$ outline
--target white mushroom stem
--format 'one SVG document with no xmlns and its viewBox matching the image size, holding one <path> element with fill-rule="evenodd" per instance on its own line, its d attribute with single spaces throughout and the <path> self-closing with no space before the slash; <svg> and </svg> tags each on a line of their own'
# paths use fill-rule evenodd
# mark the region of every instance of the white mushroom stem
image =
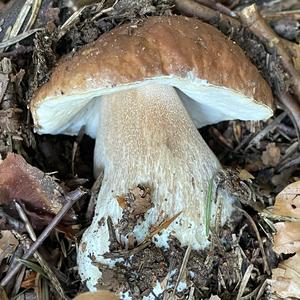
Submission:
<svg viewBox="0 0 300 300">
<path fill-rule="evenodd" d="M 167 239 L 166 235 L 171 234 L 178 239 L 183 246 L 190 244 L 195 249 L 205 248 L 208 242 L 205 230 L 205 209 L 209 182 L 221 167 L 217 159 L 201 137 L 186 111 L 176 91 L 173 87 L 162 85 L 149 85 L 110 95 L 103 96 L 100 102 L 100 117 L 95 148 L 95 170 L 104 169 L 104 177 L 99 195 L 93 222 L 84 235 L 81 244 L 78 260 L 81 276 L 86 279 L 89 290 L 94 290 L 101 273 L 92 263 L 93 261 L 105 263 L 109 261 L 104 259 L 102 255 L 109 251 L 109 238 L 107 222 L 108 215 L 116 226 L 122 217 L 122 209 L 118 203 L 117 198 L 140 184 L 150 187 L 153 206 L 133 230 L 136 240 L 140 243 L 149 233 L 149 229 L 182 211 L 182 213 L 168 228 L 159 240 L 158 244 L 167 246 Z M 227 219 L 232 210 L 232 201 L 224 198 L 222 214 L 223 221 Z M 213 202 L 212 207 L 212 221 L 217 207 Z"/>
</svg>

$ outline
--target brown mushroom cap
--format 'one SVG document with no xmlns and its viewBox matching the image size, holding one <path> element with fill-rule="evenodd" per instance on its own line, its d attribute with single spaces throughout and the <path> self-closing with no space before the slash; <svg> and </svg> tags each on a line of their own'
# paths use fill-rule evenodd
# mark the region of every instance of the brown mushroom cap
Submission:
<svg viewBox="0 0 300 300">
<path fill-rule="evenodd" d="M 189 97 L 199 102 L 196 96 L 200 90 L 200 96 L 209 107 L 217 106 L 220 111 L 225 104 L 230 108 L 231 114 L 218 117 L 216 121 L 231 119 L 263 119 L 272 115 L 273 100 L 271 90 L 254 65 L 250 62 L 241 49 L 215 28 L 198 20 L 180 16 L 169 17 L 151 17 L 140 22 L 136 25 L 128 24 L 122 26 L 102 35 L 98 40 L 83 47 L 76 54 L 68 56 L 61 60 L 53 71 L 51 79 L 37 91 L 30 104 L 34 120 L 38 130 L 42 133 L 60 133 L 75 134 L 79 126 L 73 125 L 60 129 L 59 125 L 47 129 L 47 122 L 51 122 L 53 116 L 44 122 L 43 105 L 48 114 L 60 102 L 67 105 L 67 111 L 60 109 L 54 109 L 56 119 L 64 118 L 69 122 L 76 116 L 82 118 L 83 114 L 82 109 L 96 97 L 148 83 L 156 83 L 173 85 Z M 251 116 L 244 107 L 229 107 L 238 104 L 229 100 L 237 96 L 248 100 L 242 101 L 251 103 L 251 111 L 256 112 L 258 116 Z M 75 100 L 77 104 L 76 108 L 71 108 Z M 254 104 L 260 107 L 257 112 Z M 217 98 L 224 98 L 227 104 L 222 103 L 223 99 Z M 239 113 L 232 113 L 236 108 Z M 194 103 L 193 111 L 197 110 Z M 206 95 L 212 95 L 209 100 Z M 212 122 L 208 119 L 205 124 Z M 260 108 L 263 112 L 259 113 Z"/>
</svg>

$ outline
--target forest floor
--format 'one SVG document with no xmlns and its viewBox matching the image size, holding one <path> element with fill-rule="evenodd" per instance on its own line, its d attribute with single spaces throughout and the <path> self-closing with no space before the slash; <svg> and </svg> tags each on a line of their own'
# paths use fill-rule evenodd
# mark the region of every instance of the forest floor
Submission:
<svg viewBox="0 0 300 300">
<path fill-rule="evenodd" d="M 69 299 L 86 290 L 79 277 L 76 259 L 78 244 L 83 233 L 92 220 L 88 202 L 94 199 L 100 184 L 93 178 L 93 156 L 94 140 L 82 134 L 76 137 L 43 135 L 35 134 L 28 104 L 35 90 L 48 80 L 52 70 L 59 58 L 98 38 L 102 34 L 125 22 L 134 22 L 147 16 L 181 14 L 196 17 L 215 26 L 242 48 L 270 85 L 276 102 L 276 109 L 273 117 L 266 121 L 228 121 L 204 127 L 199 130 L 206 142 L 228 171 L 230 183 L 242 181 L 247 195 L 241 200 L 240 221 L 234 229 L 225 228 L 216 235 L 211 235 L 211 245 L 208 250 L 197 252 L 193 250 L 185 262 L 188 272 L 197 276 L 187 279 L 187 288 L 177 292 L 170 299 L 282 299 L 272 295 L 270 279 L 273 270 L 286 256 L 276 254 L 272 247 L 275 221 L 266 208 L 274 205 L 276 195 L 291 183 L 300 180 L 300 149 L 299 145 L 300 111 L 299 78 L 294 74 L 300 71 L 300 2 L 295 0 L 223 1 L 197 1 L 197 10 L 189 10 L 190 0 L 182 0 L 180 6 L 172 0 L 66 1 L 45 0 L 37 10 L 37 19 L 31 29 L 25 28 L 30 18 L 30 12 L 25 16 L 20 31 L 25 33 L 3 42 L 6 29 L 21 18 L 19 14 L 25 1 L 10 1 L 18 4 L 0 3 L 0 102 L 0 159 L 5 160 L 11 152 L 22 156 L 29 165 L 39 168 L 33 170 L 35 178 L 46 177 L 54 191 L 76 202 L 57 228 L 51 221 L 54 215 L 51 207 L 45 211 L 40 209 L 41 204 L 24 202 L 22 198 L 31 183 L 23 179 L 18 181 L 18 186 L 0 180 L 0 227 L 2 235 L 0 239 L 0 277 L 5 288 L 0 291 L 0 299 Z M 148 282 L 163 278 L 168 267 L 161 264 L 166 256 L 173 258 L 168 261 L 179 269 L 185 259 L 186 251 L 174 239 L 167 253 L 154 247 L 152 243 L 135 254 L 129 274 L 120 272 L 137 300 L 149 292 Z M 32 238 L 13 200 L 20 200 L 21 211 L 25 212 L 37 236 L 49 223 L 53 230 L 48 232 L 46 239 L 32 257 L 20 260 L 33 243 Z M 257 22 L 259 29 L 254 32 L 240 12 L 254 2 L 261 17 Z M 289 59 L 280 54 L 282 49 L 272 43 L 262 24 L 267 24 L 275 34 L 281 37 Z M 24 176 L 24 161 L 20 158 L 10 158 L 15 172 L 12 176 Z M 113 274 L 103 285 L 113 291 L 116 278 Z M 142 261 L 144 278 L 134 279 L 133 273 L 141 268 Z M 1 195 L 1 183 L 11 185 L 9 193 Z M 22 267 L 4 284 L 5 278 L 13 272 L 19 261 Z M 80 6 L 84 2 L 87 6 L 79 9 L 69 3 L 76 3 Z M 228 242 L 220 244 L 221 237 Z M 50 265 L 53 272 L 46 273 Z M 152 299 L 168 299 L 161 296 Z"/>
</svg>

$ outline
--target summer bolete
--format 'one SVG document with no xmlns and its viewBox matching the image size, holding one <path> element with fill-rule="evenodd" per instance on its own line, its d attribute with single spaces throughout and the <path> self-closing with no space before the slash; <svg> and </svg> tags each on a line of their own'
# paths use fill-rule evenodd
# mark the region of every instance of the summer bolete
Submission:
<svg viewBox="0 0 300 300">
<path fill-rule="evenodd" d="M 109 251 L 110 240 L 107 220 L 109 216 L 120 242 L 125 243 L 130 234 L 139 243 L 148 235 L 150 228 L 182 212 L 157 240 L 157 244 L 167 247 L 169 234 L 178 239 L 182 246 L 190 245 L 195 249 L 203 248 L 209 244 L 205 228 L 206 200 L 211 180 L 221 168 L 218 160 L 197 131 L 197 127 L 225 120 L 239 119 L 244 120 L 261 120 L 272 116 L 272 99 L 271 90 L 258 71 L 249 61 L 241 49 L 213 27 L 200 21 L 180 16 L 166 17 L 150 17 L 134 25 L 126 24 L 102 35 L 99 39 L 60 61 L 54 70 L 49 81 L 37 91 L 30 105 L 37 133 L 76 135 L 84 124 L 87 134 L 96 139 L 94 154 L 95 175 L 104 169 L 104 176 L 92 224 L 85 233 L 82 240 L 78 258 L 80 273 L 90 290 L 94 290 L 101 273 L 93 262 L 107 263 L 111 260 L 103 258 L 103 254 Z M 129 233 L 120 224 L 127 206 L 119 198 L 130 191 L 138 197 L 139 192 L 135 188 L 140 185 L 150 188 L 150 198 L 139 195 L 151 203 L 145 204 L 146 210 L 136 221 Z M 233 198 L 226 191 L 221 193 L 222 224 L 228 219 L 233 210 Z M 215 217 L 217 204 L 212 203 L 210 221 Z"/>
</svg>

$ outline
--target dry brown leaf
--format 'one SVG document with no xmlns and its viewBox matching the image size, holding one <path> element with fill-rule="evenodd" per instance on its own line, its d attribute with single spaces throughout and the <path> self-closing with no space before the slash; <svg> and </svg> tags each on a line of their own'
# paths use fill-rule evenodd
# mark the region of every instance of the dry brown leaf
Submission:
<svg viewBox="0 0 300 300">
<path fill-rule="evenodd" d="M 130 192 L 133 197 L 132 198 L 133 201 L 130 203 L 128 203 L 131 208 L 131 209 L 133 216 L 138 216 L 143 215 L 150 209 L 152 205 L 150 193 L 150 189 L 148 188 L 142 187 L 144 188 L 138 187 L 133 188 Z M 127 202 L 130 202 L 129 198 L 128 201 L 126 198 Z"/>
<path fill-rule="evenodd" d="M 274 238 L 274 251 L 278 253 L 283 253 L 287 254 L 296 252 L 296 254 L 288 259 L 281 262 L 277 268 L 272 270 L 272 278 L 270 281 L 273 299 L 300 299 L 300 223 L 292 222 L 280 222 L 275 224 L 277 232 Z M 289 185 L 281 192 L 277 196 L 275 200 L 275 204 L 272 210 L 274 214 L 285 217 L 300 218 L 300 180 Z"/>
<path fill-rule="evenodd" d="M 27 273 L 21 284 L 21 287 L 27 289 L 36 287 L 35 286 L 36 279 L 37 277 L 37 273 L 33 271 L 32 271 L 28 273 Z"/>
<path fill-rule="evenodd" d="M 266 149 L 262 154 L 262 160 L 265 166 L 275 167 L 279 163 L 281 154 L 280 151 L 280 150 L 276 145 L 275 143 L 269 143 L 266 148 Z"/>
<path fill-rule="evenodd" d="M 271 291 L 273 295 L 285 300 L 290 299 L 300 299 L 300 253 L 296 253 L 294 256 L 284 261 L 279 264 L 278 268 L 273 269 L 272 275 L 272 279 L 270 280 L 271 286 Z"/>
<path fill-rule="evenodd" d="M 255 177 L 245 169 L 241 169 L 243 170 L 240 170 L 238 175 L 240 179 L 244 181 L 254 179 Z"/>
<path fill-rule="evenodd" d="M 279 222 L 273 225 L 275 226 L 277 232 L 274 238 L 274 244 L 273 249 L 277 254 L 283 253 L 287 254 L 290 253 L 294 253 L 300 251 L 300 223 L 286 222 Z"/>
<path fill-rule="evenodd" d="M 126 200 L 123 194 L 121 197 L 120 195 L 117 199 L 119 206 L 123 209 L 127 208 L 127 205 Z"/>
<path fill-rule="evenodd" d="M 300 216 L 300 180 L 289 185 L 284 189 L 276 196 L 275 201 L 274 207 L 272 207 L 271 211 L 273 214 L 288 217 L 294 217 L 299 218 Z"/>
<path fill-rule="evenodd" d="M 11 210 L 14 209 L 13 199 L 18 200 L 24 204 L 26 209 L 26 212 L 31 218 L 33 225 L 43 225 L 48 224 L 49 220 L 52 219 L 53 215 L 57 214 L 64 204 L 65 202 L 64 197 L 62 197 L 63 191 L 61 187 L 49 176 L 43 172 L 27 163 L 22 156 L 10 153 L 4 160 L 0 162 L 0 205 L 4 206 Z M 72 221 L 75 215 L 71 213 L 66 216 L 65 221 Z"/>
<path fill-rule="evenodd" d="M 119 300 L 120 298 L 120 297 L 113 293 L 105 290 L 100 290 L 102 291 L 93 292 L 89 292 L 81 294 L 75 297 L 74 300 Z"/>
<path fill-rule="evenodd" d="M 13 249 L 9 252 L 11 253 L 16 247 L 19 243 L 17 239 L 15 237 L 10 230 L 3 230 L 1 231 L 0 240 L 0 253 L 1 255 L 3 251 L 5 251 L 8 246 L 11 246 L 12 248 Z"/>
</svg>

